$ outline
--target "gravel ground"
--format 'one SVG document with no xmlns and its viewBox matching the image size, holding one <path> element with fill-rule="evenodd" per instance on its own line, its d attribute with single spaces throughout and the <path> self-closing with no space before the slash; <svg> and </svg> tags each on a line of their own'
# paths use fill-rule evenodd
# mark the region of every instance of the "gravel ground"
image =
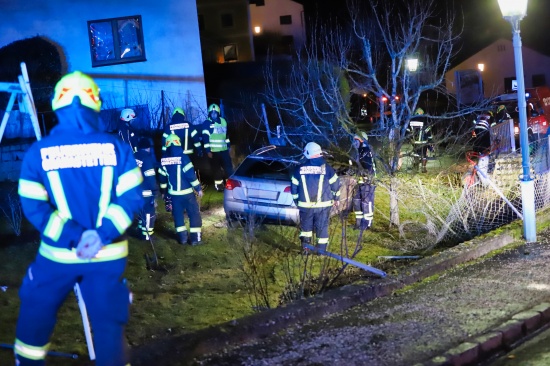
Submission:
<svg viewBox="0 0 550 366">
<path fill-rule="evenodd" d="M 547 266 L 550 259 L 550 231 L 538 234 L 538 242 L 513 249 L 471 265 L 448 271 L 432 281 L 426 281 L 407 290 L 362 304 L 342 313 L 324 317 L 318 321 L 297 326 L 258 342 L 246 344 L 226 350 L 220 354 L 206 356 L 191 362 L 196 365 L 309 365 L 385 365 L 411 365 L 429 360 L 455 346 L 502 324 L 516 314 L 550 299 L 550 271 Z"/>
</svg>

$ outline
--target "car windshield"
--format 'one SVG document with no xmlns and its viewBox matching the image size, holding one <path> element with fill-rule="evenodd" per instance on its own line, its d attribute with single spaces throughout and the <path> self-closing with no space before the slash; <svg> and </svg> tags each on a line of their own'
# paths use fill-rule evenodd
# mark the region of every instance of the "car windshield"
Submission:
<svg viewBox="0 0 550 366">
<path fill-rule="evenodd" d="M 291 176 L 292 170 L 297 164 L 287 161 L 282 161 L 267 159 L 257 159 L 249 157 L 243 161 L 235 173 L 236 175 L 245 177 L 278 180 L 289 180 Z"/>
</svg>

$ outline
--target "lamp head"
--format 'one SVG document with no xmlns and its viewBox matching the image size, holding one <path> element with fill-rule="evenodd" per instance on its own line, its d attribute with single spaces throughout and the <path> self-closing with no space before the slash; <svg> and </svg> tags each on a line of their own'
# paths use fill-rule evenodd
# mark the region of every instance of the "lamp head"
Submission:
<svg viewBox="0 0 550 366">
<path fill-rule="evenodd" d="M 498 0 L 498 3 L 503 16 L 506 19 L 515 19 L 520 20 L 526 15 L 527 11 L 527 6 L 528 0 Z"/>
</svg>

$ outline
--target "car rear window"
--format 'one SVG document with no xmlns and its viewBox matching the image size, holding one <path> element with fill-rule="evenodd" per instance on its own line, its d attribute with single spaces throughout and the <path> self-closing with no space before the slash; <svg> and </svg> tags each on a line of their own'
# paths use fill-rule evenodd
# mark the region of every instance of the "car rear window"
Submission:
<svg viewBox="0 0 550 366">
<path fill-rule="evenodd" d="M 236 175 L 245 177 L 278 180 L 289 180 L 293 169 L 296 165 L 291 163 L 273 160 L 261 160 L 249 158 L 244 160 L 242 164 L 238 168 L 235 173 Z"/>
</svg>

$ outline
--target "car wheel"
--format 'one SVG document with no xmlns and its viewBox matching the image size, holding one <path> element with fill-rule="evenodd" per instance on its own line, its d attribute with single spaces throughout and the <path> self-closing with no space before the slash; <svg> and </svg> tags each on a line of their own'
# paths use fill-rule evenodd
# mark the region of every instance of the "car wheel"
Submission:
<svg viewBox="0 0 550 366">
<path fill-rule="evenodd" d="M 242 227 L 242 225 L 239 219 L 235 218 L 232 214 L 226 214 L 227 227 L 230 229 L 234 229 Z"/>
</svg>

